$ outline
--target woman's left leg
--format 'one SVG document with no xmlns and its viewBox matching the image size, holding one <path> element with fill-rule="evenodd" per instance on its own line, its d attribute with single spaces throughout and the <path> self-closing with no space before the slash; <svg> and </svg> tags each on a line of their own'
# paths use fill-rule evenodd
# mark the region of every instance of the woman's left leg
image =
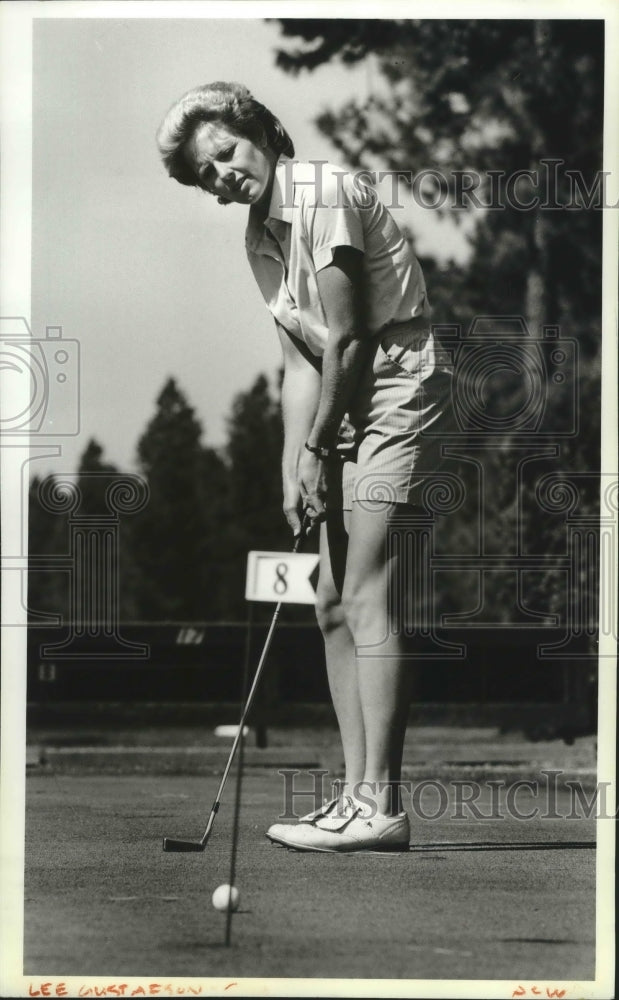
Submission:
<svg viewBox="0 0 619 1000">
<path fill-rule="evenodd" d="M 401 627 L 402 609 L 393 606 L 394 594 L 407 592 L 406 567 L 402 565 L 397 546 L 388 545 L 388 521 L 397 508 L 394 504 L 368 504 L 354 502 L 352 506 L 343 600 L 346 619 L 356 644 L 358 689 L 365 731 L 365 764 L 364 781 L 360 790 L 365 798 L 371 799 L 379 813 L 394 815 L 402 811 L 400 788 L 402 755 L 412 688 L 414 664 L 405 656 L 405 645 Z"/>
<path fill-rule="evenodd" d="M 348 793 L 363 779 L 365 770 L 365 734 L 359 697 L 355 646 L 342 609 L 341 596 L 346 564 L 348 513 L 338 510 L 327 510 L 326 523 L 321 525 L 320 551 L 320 572 L 316 597 L 316 611 L 318 623 L 323 636 L 328 680 L 332 699 L 340 731 L 344 756 L 345 773 L 342 791 Z"/>
<path fill-rule="evenodd" d="M 344 797 L 342 809 L 308 823 L 271 827 L 267 833 L 269 839 L 297 850 L 323 851 L 380 850 L 408 850 L 410 834 L 409 819 L 402 809 L 400 793 L 401 764 L 411 688 L 412 665 L 405 657 L 403 636 L 397 626 L 398 609 L 390 606 L 393 582 L 404 569 L 396 552 L 392 553 L 388 544 L 388 518 L 395 509 L 394 505 L 383 505 L 372 510 L 353 502 L 342 596 L 343 624 L 351 633 L 347 696 L 351 700 L 343 717 L 355 706 L 353 715 L 358 718 L 354 759 L 364 763 L 363 778 L 356 786 L 348 789 L 355 798 Z M 364 753 L 360 745 L 362 733 L 364 737 Z"/>
</svg>

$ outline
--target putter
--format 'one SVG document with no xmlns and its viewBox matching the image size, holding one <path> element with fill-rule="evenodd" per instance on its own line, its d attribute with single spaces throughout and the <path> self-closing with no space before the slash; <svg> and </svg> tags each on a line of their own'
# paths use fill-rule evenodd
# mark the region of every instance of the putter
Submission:
<svg viewBox="0 0 619 1000">
<path fill-rule="evenodd" d="M 181 840 L 167 837 L 163 837 L 163 851 L 168 852 L 185 853 L 202 852 L 206 848 L 217 813 L 220 807 L 222 794 L 242 735 L 244 725 L 249 713 L 278 620 L 283 602 L 279 601 L 275 609 L 262 652 L 245 705 L 230 753 L 207 823 L 205 830 L 200 840 L 196 841 Z M 310 520 L 306 516 L 303 521 L 301 530 L 295 541 L 292 553 L 298 552 L 306 535 Z"/>
</svg>

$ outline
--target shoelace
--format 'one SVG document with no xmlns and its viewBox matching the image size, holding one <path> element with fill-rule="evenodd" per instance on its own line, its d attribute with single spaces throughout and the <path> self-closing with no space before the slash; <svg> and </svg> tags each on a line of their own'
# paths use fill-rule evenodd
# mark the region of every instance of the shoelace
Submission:
<svg viewBox="0 0 619 1000">
<path fill-rule="evenodd" d="M 361 812 L 360 806 L 356 804 L 350 795 L 344 795 L 341 800 L 341 806 L 338 802 L 334 815 L 340 818 L 347 818 L 352 819 Z"/>
<path fill-rule="evenodd" d="M 302 822 L 311 822 L 328 815 L 332 815 L 337 808 L 339 803 L 339 797 L 328 801 L 325 797 L 323 804 L 316 810 L 300 818 Z"/>
</svg>

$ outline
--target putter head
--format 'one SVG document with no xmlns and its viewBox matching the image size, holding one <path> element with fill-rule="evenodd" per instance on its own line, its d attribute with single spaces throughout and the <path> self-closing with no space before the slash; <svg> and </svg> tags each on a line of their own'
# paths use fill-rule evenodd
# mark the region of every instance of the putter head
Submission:
<svg viewBox="0 0 619 1000">
<path fill-rule="evenodd" d="M 197 842 L 174 839 L 167 837 L 163 837 L 163 848 L 164 852 L 186 853 L 200 852 L 203 851 L 206 845 L 201 842 Z"/>
</svg>

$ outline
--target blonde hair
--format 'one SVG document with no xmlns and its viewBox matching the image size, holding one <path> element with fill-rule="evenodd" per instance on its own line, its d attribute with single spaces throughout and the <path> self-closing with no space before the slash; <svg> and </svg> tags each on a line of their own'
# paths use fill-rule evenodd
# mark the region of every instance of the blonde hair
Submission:
<svg viewBox="0 0 619 1000">
<path fill-rule="evenodd" d="M 198 180 L 183 156 L 183 148 L 200 124 L 208 122 L 223 125 L 235 134 L 255 142 L 266 141 L 271 150 L 278 155 L 294 156 L 294 146 L 290 137 L 280 122 L 266 107 L 256 100 L 245 85 L 231 82 L 215 82 L 190 90 L 172 106 L 166 115 L 157 133 L 157 143 L 161 157 L 169 175 L 180 183 L 191 186 L 199 186 Z"/>
</svg>

